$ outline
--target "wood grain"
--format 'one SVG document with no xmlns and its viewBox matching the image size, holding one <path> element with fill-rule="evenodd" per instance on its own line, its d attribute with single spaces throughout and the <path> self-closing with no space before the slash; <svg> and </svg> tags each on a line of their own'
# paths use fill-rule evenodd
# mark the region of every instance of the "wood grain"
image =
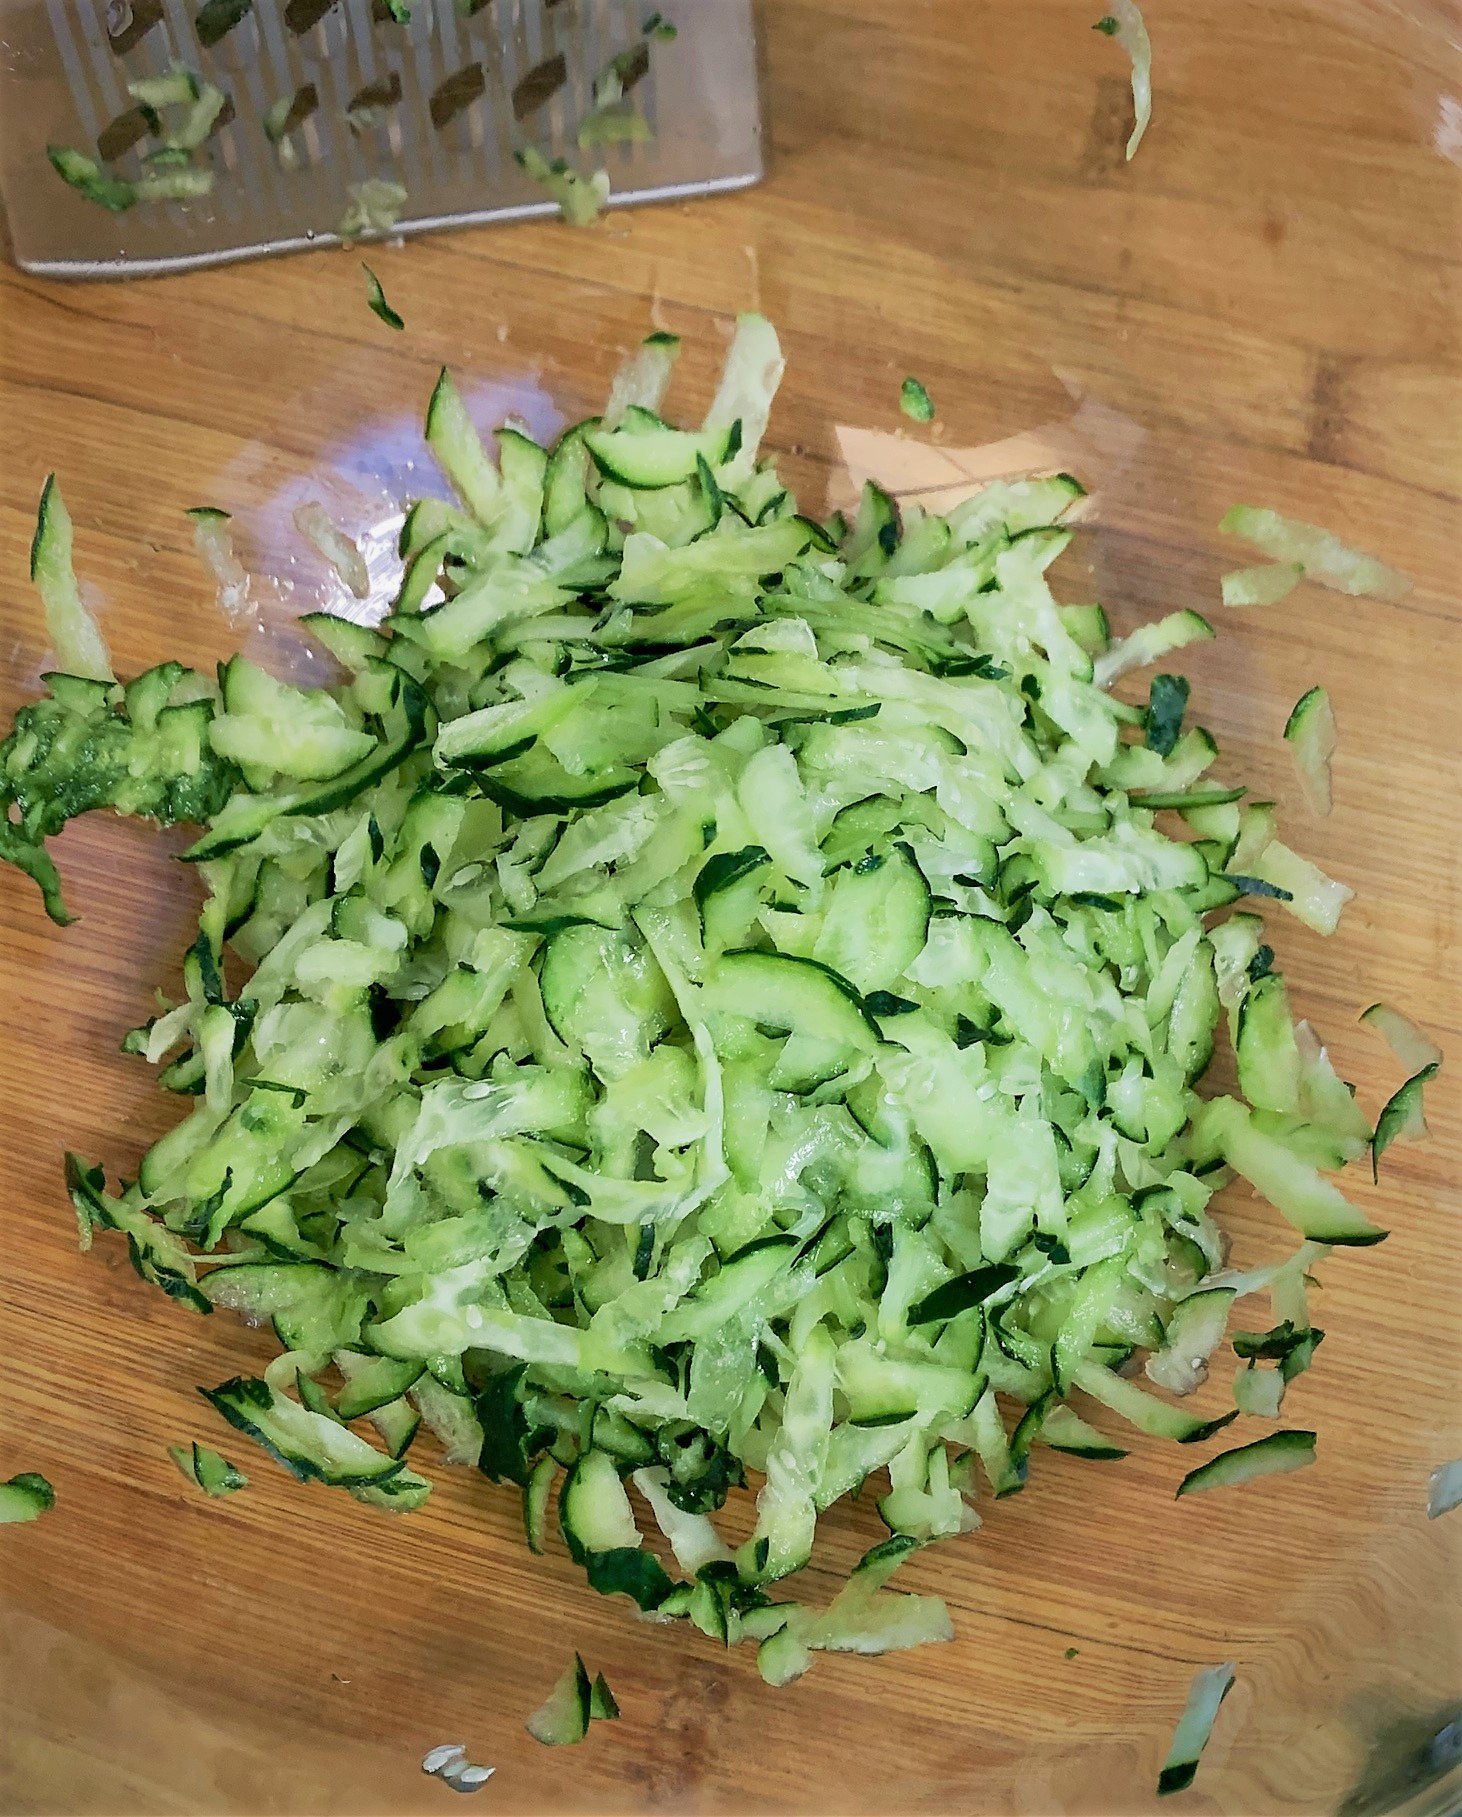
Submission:
<svg viewBox="0 0 1462 1817">
<path fill-rule="evenodd" d="M 1462 1060 L 1456 817 L 1462 613 L 1457 594 L 1460 198 L 1442 10 L 1155 0 L 1156 123 L 1129 168 L 1125 66 L 1078 0 L 777 0 L 763 9 L 771 177 L 742 197 L 618 216 L 584 234 L 545 224 L 479 231 L 371 254 L 408 333 L 393 336 L 366 311 L 357 259 L 333 253 L 129 286 L 66 288 L 0 276 L 0 642 L 5 716 L 31 692 L 45 657 L 24 563 L 42 474 L 57 467 L 78 526 L 79 566 L 124 672 L 172 654 L 209 662 L 230 648 L 180 513 L 198 502 L 229 508 L 263 608 L 245 643 L 268 660 L 300 660 L 288 621 L 338 594 L 289 517 L 312 494 L 363 531 L 383 526 L 423 479 L 419 416 L 437 365 L 456 366 L 485 424 L 516 410 L 542 433 L 597 403 L 620 356 L 654 322 L 690 336 L 676 404 L 704 404 L 734 310 L 760 305 L 779 323 L 791 362 L 771 438 L 813 504 L 846 491 L 871 450 L 894 483 L 927 485 L 929 445 L 981 469 L 982 449 L 1031 432 L 1080 449 L 1100 488 L 1089 530 L 1064 564 L 1067 597 L 1102 597 L 1121 626 L 1183 604 L 1215 613 L 1219 572 L 1243 558 L 1213 527 L 1239 498 L 1326 523 L 1407 571 L 1416 590 L 1395 607 L 1304 589 L 1279 609 L 1223 615 L 1221 642 L 1193 654 L 1197 702 L 1233 769 L 1284 803 L 1290 836 L 1360 891 L 1334 940 L 1277 929 L 1293 991 L 1373 1110 L 1398 1078 L 1355 1014 L 1377 996 L 1411 1009 Z M 911 1584 L 950 1597 L 958 1641 L 881 1663 L 832 1658 L 781 1694 L 699 1636 L 642 1624 L 589 1592 L 561 1552 L 526 1555 L 515 1495 L 452 1472 L 421 1514 L 396 1523 L 248 1457 L 250 1491 L 218 1506 L 188 1491 L 164 1455 L 171 1439 L 221 1439 L 192 1389 L 263 1361 L 269 1344 L 223 1317 L 200 1321 L 141 1286 L 113 1243 L 80 1258 L 58 1175 L 63 1146 L 126 1172 L 174 1112 L 116 1040 L 177 976 L 196 884 L 169 859 L 181 838 L 98 821 L 67 832 L 59 856 L 79 926 L 52 929 L 23 879 L 0 876 L 0 1102 L 5 1170 L 0 1474 L 39 1468 L 57 1485 L 56 1513 L 0 1540 L 0 1806 L 15 1813 L 428 1811 L 449 1795 L 416 1771 L 427 1746 L 458 1738 L 499 1773 L 483 1798 L 500 1810 L 1143 1812 L 1194 1667 L 1233 1657 L 1241 1672 L 1186 1808 L 1233 1813 L 1323 1813 L 1462 1698 L 1460 1516 L 1425 1521 L 1427 1473 L 1459 1452 L 1462 1124 L 1453 1073 L 1438 1081 L 1431 1145 L 1393 1150 L 1379 1186 L 1356 1189 L 1392 1238 L 1325 1267 L 1320 1365 L 1293 1390 L 1292 1411 L 1320 1432 L 1316 1470 L 1174 1507 L 1182 1457 L 1145 1445 L 1118 1467 L 1041 1454 L 1026 1494 L 986 1510 L 983 1531 L 914 1561 Z M 1297 802 L 1278 737 L 1289 704 L 1317 679 L 1330 686 L 1342 729 L 1333 819 L 1311 821 Z M 567 1754 L 539 1749 L 520 1727 L 575 1647 L 613 1682 L 625 1718 Z M 871 1506 L 834 1512 L 809 1587 L 819 1594 L 878 1532 Z M 1286 1240 L 1269 1213 L 1231 1193 L 1236 1254 L 1273 1254 Z M 941 411 L 932 432 L 912 432 L 895 408 L 903 374 L 918 373 Z"/>
</svg>

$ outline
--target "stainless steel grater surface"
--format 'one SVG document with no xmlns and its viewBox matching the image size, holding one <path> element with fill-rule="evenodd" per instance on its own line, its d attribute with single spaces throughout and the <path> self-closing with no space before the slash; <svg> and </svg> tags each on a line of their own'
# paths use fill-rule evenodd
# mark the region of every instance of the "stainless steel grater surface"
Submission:
<svg viewBox="0 0 1462 1817">
<path fill-rule="evenodd" d="M 144 275 L 330 243 L 348 207 L 350 186 L 375 177 L 400 184 L 407 192 L 398 233 L 553 212 L 555 205 L 515 163 L 514 150 L 529 144 L 586 172 L 603 164 L 612 182 L 610 206 L 741 188 L 762 175 L 752 0 L 674 0 L 661 10 L 677 29 L 672 41 L 643 37 L 647 0 L 411 0 L 410 24 L 396 23 L 380 0 L 238 0 L 239 21 L 210 47 L 199 41 L 199 0 L 0 0 L 0 186 L 16 262 L 29 271 L 64 278 Z M 148 141 L 126 142 L 138 125 L 127 82 L 162 74 L 177 64 L 216 84 L 229 100 L 200 153 L 217 172 L 212 194 L 190 202 L 144 202 L 115 215 L 68 188 L 47 162 L 47 145 L 72 146 L 118 177 L 136 177 Z M 632 52 L 630 97 L 654 136 L 581 152 L 577 128 L 593 107 L 595 78 L 622 52 Z M 283 154 L 263 129 L 266 112 L 295 98 L 300 113 Z"/>
</svg>

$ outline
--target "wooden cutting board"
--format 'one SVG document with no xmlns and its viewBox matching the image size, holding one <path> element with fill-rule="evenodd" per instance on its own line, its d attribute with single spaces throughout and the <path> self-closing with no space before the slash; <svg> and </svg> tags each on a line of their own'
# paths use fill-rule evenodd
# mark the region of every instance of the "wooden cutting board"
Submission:
<svg viewBox="0 0 1462 1817">
<path fill-rule="evenodd" d="M 298 659 L 288 621 L 339 593 L 289 519 L 311 495 L 371 542 L 378 586 L 390 587 L 390 517 L 425 478 L 419 419 L 437 367 L 451 362 L 485 425 L 515 410 L 542 434 L 598 405 L 617 360 L 653 324 L 688 337 L 676 408 L 705 404 L 733 311 L 759 305 L 782 329 L 790 366 L 770 438 L 814 507 L 872 471 L 915 493 L 1028 464 L 1075 467 L 1096 491 L 1090 531 L 1064 560 L 1064 596 L 1103 598 L 1119 626 L 1182 605 L 1210 613 L 1224 635 L 1185 664 L 1230 772 L 1282 801 L 1288 836 L 1359 891 L 1329 943 L 1275 916 L 1291 989 L 1373 1111 L 1400 1073 L 1355 1015 L 1378 996 L 1412 1011 L 1462 1061 L 1456 824 L 1462 619 L 1456 588 L 1462 409 L 1457 262 L 1462 121 L 1434 30 L 1364 6 L 1153 0 L 1157 115 L 1130 167 L 1125 61 L 1078 0 L 778 0 L 763 11 L 772 176 L 744 197 L 618 216 L 586 232 L 535 223 L 371 252 L 406 334 L 368 313 L 358 258 L 339 252 L 132 286 L 70 288 L 0 277 L 0 644 L 5 718 L 32 693 L 45 651 L 24 562 L 42 476 L 56 467 L 77 523 L 79 567 L 124 673 L 169 655 L 209 663 L 234 645 L 191 549 L 186 506 L 229 508 L 264 620 L 244 646 L 270 662 Z M 1396 1149 L 1357 1198 L 1394 1233 L 1380 1249 L 1331 1259 L 1317 1302 L 1326 1345 L 1285 1411 L 1320 1434 L 1315 1470 L 1175 1506 L 1183 1454 L 1143 1444 L 1116 1466 L 1039 1453 L 1025 1493 L 984 1510 L 983 1531 L 915 1559 L 908 1584 L 948 1596 L 958 1640 L 882 1662 L 826 1657 L 793 1689 L 763 1688 L 752 1660 L 593 1596 L 561 1551 L 525 1553 L 516 1494 L 445 1469 L 425 1511 L 397 1522 L 287 1477 L 219 1428 L 193 1389 L 263 1363 L 271 1344 L 222 1315 L 202 1322 L 139 1283 L 114 1240 L 80 1257 L 59 1174 L 68 1146 L 123 1174 L 176 1113 L 117 1040 L 177 978 L 197 884 L 171 860 L 183 838 L 99 819 L 68 831 L 58 853 L 78 926 L 54 929 L 23 878 L 0 876 L 1 1476 L 36 1468 L 56 1484 L 55 1512 L 0 1536 L 0 1806 L 15 1813 L 442 1811 L 452 1794 L 417 1771 L 428 1746 L 458 1739 L 496 1772 L 481 1810 L 1136 1812 L 1151 1809 L 1156 1771 L 1195 1667 L 1233 1658 L 1240 1671 L 1186 1809 L 1319 1814 L 1399 1763 L 1459 1702 L 1459 1515 L 1427 1523 L 1427 1474 L 1458 1453 L 1462 1134 L 1453 1072 L 1433 1090 L 1431 1145 Z M 1413 576 L 1412 596 L 1395 607 L 1304 588 L 1276 609 L 1224 613 L 1217 577 L 1246 558 L 1214 525 L 1240 499 L 1327 524 Z M 521 1727 L 575 1648 L 613 1683 L 624 1718 L 564 1753 L 542 1750 Z M 1341 722 L 1334 818 L 1315 822 L 1298 803 L 1279 736 L 1291 702 L 1323 680 Z M 252 1475 L 248 1492 L 214 1505 L 182 1483 L 164 1446 L 192 1435 L 223 1445 Z M 880 1531 L 869 1504 L 830 1515 L 808 1592 L 820 1597 Z M 1230 1193 L 1236 1256 L 1261 1258 L 1289 1241 L 1272 1214 Z M 898 384 L 915 372 L 940 406 L 932 431 L 899 416 Z M 1224 1405 L 1230 1369 L 1221 1363 L 1200 1404 Z"/>
</svg>

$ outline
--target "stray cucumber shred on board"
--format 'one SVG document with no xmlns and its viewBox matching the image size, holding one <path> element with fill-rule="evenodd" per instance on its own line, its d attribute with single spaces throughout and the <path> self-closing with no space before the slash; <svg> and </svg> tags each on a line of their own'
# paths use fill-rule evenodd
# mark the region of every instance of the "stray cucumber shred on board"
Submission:
<svg viewBox="0 0 1462 1817">
<path fill-rule="evenodd" d="M 32 1522 L 55 1505 L 55 1493 L 47 1478 L 35 1472 L 22 1472 L 0 1483 L 0 1525 Z"/>
<path fill-rule="evenodd" d="M 657 414 L 679 343 L 656 335 L 617 380 L 611 410 L 542 447 L 510 425 L 490 456 L 447 373 L 433 392 L 425 434 L 458 497 L 410 507 L 396 604 L 379 630 L 316 613 L 300 622 L 342 670 L 332 688 L 296 688 L 236 655 L 211 679 L 169 662 L 119 685 L 76 591 L 65 507 L 48 482 L 34 564 L 57 642 L 84 672 L 52 675 L 0 748 L 0 851 L 40 883 L 53 918 L 66 916 L 46 838 L 99 806 L 200 828 L 184 855 L 206 892 L 178 1003 L 129 1036 L 185 1112 L 121 1190 L 74 1156 L 67 1173 L 83 1240 L 119 1231 L 141 1276 L 192 1309 L 272 1322 L 282 1351 L 263 1374 L 202 1389 L 220 1416 L 293 1472 L 390 1511 L 419 1507 L 441 1455 L 520 1489 L 531 1548 L 563 1542 L 594 1588 L 732 1643 L 755 1639 L 766 1679 L 785 1684 L 826 1648 L 875 1653 L 951 1637 L 944 1601 L 888 1587 L 900 1564 L 1024 1485 L 1044 1445 L 1093 1459 L 1121 1458 L 1124 1427 L 1194 1446 L 1246 1411 L 1269 1416 L 1316 1351 L 1304 1284 L 1327 1252 L 1384 1238 L 1332 1178 L 1372 1143 L 1372 1128 L 1306 1022 L 1295 1022 L 1270 942 L 1284 913 L 1328 933 L 1350 892 L 1278 841 L 1274 809 L 1211 774 L 1219 755 L 1178 676 L 1157 676 L 1143 710 L 1107 692 L 1116 676 L 1213 634 L 1199 614 L 1180 611 L 1113 646 L 1099 607 L 1059 605 L 1046 581 L 1080 485 L 1066 474 L 990 486 L 939 517 L 868 486 L 851 526 L 803 515 L 760 446 L 783 363 L 770 323 L 743 317 L 705 422 L 677 429 Z M 825 1509 L 866 1485 L 889 1533 L 821 1610 L 788 1596 Z M 1284 1261 L 1233 1274 L 1211 1199 L 1239 1175 L 1299 1237 Z M 1271 1328 L 1243 1339 L 1240 1406 L 1189 1412 L 1238 1296 L 1268 1294 Z M 553 1741 L 610 1712 L 578 1665 L 538 1724 Z M 1185 1490 L 1307 1461 L 1307 1434 L 1280 1433 Z M 756 1480 L 755 1532 L 734 1550 L 715 1526 L 728 1493 Z M 1201 1092 L 1217 1041 L 1233 1046 L 1239 1096 Z M 1258 891 L 1276 919 L 1226 910 Z"/>
<path fill-rule="evenodd" d="M 1412 583 L 1402 574 L 1372 556 L 1353 549 L 1324 528 L 1284 517 L 1271 509 L 1242 505 L 1231 508 L 1219 525 L 1221 531 L 1250 543 L 1272 559 L 1275 566 L 1240 570 L 1224 577 L 1224 604 L 1238 605 L 1275 603 L 1287 595 L 1299 578 L 1307 576 L 1327 588 L 1353 596 L 1365 595 L 1393 602 L 1406 598 Z"/>
<path fill-rule="evenodd" d="M 1235 1680 L 1235 1666 L 1227 1663 L 1198 1671 L 1193 1680 L 1188 1701 L 1175 1731 L 1168 1755 L 1161 1770 L 1157 1790 L 1160 1795 L 1169 1795 L 1186 1789 L 1193 1782 L 1201 1755 L 1208 1741 L 1220 1708 Z"/>
<path fill-rule="evenodd" d="M 1095 29 L 1116 40 L 1127 53 L 1131 61 L 1131 82 L 1134 110 L 1134 125 L 1125 147 L 1125 157 L 1129 161 L 1133 158 L 1151 120 L 1152 106 L 1151 45 L 1143 14 L 1135 0 L 1111 0 L 1112 11 L 1096 22 Z"/>
<path fill-rule="evenodd" d="M 217 1498 L 233 1493 L 247 1486 L 248 1477 L 217 1452 L 194 1441 L 190 1445 L 176 1444 L 168 1446 L 168 1454 L 183 1476 L 210 1497 Z"/>
<path fill-rule="evenodd" d="M 370 308 L 386 325 L 397 331 L 405 330 L 406 323 L 400 314 L 389 304 L 379 277 L 369 266 L 362 263 L 367 282 L 367 301 Z"/>
<path fill-rule="evenodd" d="M 544 1704 L 529 1717 L 525 1726 L 533 1737 L 545 1746 L 572 1745 L 584 1739 L 591 1722 L 597 1719 L 617 1720 L 621 1712 L 602 1672 L 591 1682 L 582 1658 L 576 1653 L 571 1664 L 556 1684 Z"/>
<path fill-rule="evenodd" d="M 900 408 L 905 415 L 919 423 L 932 422 L 936 414 L 935 406 L 925 386 L 916 377 L 910 376 L 903 379 L 900 395 Z"/>
</svg>

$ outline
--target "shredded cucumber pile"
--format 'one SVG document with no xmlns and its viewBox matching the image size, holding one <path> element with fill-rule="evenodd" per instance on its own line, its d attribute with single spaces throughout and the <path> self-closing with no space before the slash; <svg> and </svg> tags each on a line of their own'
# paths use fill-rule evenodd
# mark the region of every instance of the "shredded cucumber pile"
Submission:
<svg viewBox="0 0 1462 1817">
<path fill-rule="evenodd" d="M 911 1550 L 978 1525 L 977 1507 L 1021 1489 L 1037 1447 L 1120 1458 L 1122 1428 L 1200 1444 L 1241 1410 L 1188 1411 L 1239 1294 L 1268 1293 L 1272 1328 L 1241 1335 L 1240 1405 L 1270 1420 L 1316 1349 L 1305 1285 L 1327 1250 L 1383 1238 L 1330 1177 L 1368 1149 L 1373 1128 L 1306 1023 L 1296 1023 L 1260 916 L 1220 913 L 1248 895 L 1330 932 L 1349 893 L 1277 839 L 1273 809 L 1214 777 L 1215 741 L 1185 720 L 1187 684 L 1159 674 L 1146 709 L 1115 700 L 1110 681 L 1212 631 L 1182 611 L 1113 646 L 1099 606 L 1057 604 L 1046 581 L 1080 486 L 1065 475 L 989 487 L 941 518 L 867 488 L 853 524 L 805 517 L 759 449 L 783 362 L 766 320 L 741 320 L 718 395 L 699 430 L 670 428 L 657 413 L 677 347 L 662 334 L 617 381 L 611 415 L 567 429 L 550 453 L 510 426 L 491 459 L 446 373 L 433 393 L 426 435 L 460 502 L 423 499 L 405 518 L 400 595 L 379 631 L 317 613 L 301 622 L 345 672 L 332 689 L 298 689 L 235 656 L 213 680 L 167 663 L 120 687 L 90 641 L 92 675 L 53 675 L 0 749 L 3 849 L 65 914 L 45 837 L 89 807 L 207 823 L 185 855 L 207 889 L 179 1003 L 127 1038 L 189 1107 L 120 1190 L 75 1158 L 69 1176 L 82 1235 L 120 1231 L 139 1274 L 191 1308 L 271 1322 L 284 1350 L 262 1375 L 202 1390 L 219 1415 L 293 1471 L 390 1510 L 417 1508 L 431 1491 L 422 1452 L 520 1486 L 532 1549 L 563 1543 L 595 1588 L 733 1643 L 754 1638 L 770 1682 L 795 1678 L 822 1648 L 878 1653 L 952 1635 L 943 1601 L 886 1587 Z M 861 1489 L 890 1530 L 826 1609 L 789 1601 L 777 1587 L 809 1561 L 820 1513 Z M 1285 1261 L 1234 1274 L 1209 1201 L 1240 1175 L 1300 1237 Z M 79 610 L 57 491 L 37 531 L 37 574 Z M 1309 1462 L 1312 1434 L 1289 1433 L 1183 1491 Z M 755 1531 L 734 1550 L 713 1520 L 732 1490 L 756 1480 Z M 1240 1095 L 1199 1095 L 1217 1040 L 1233 1045 Z"/>
</svg>

